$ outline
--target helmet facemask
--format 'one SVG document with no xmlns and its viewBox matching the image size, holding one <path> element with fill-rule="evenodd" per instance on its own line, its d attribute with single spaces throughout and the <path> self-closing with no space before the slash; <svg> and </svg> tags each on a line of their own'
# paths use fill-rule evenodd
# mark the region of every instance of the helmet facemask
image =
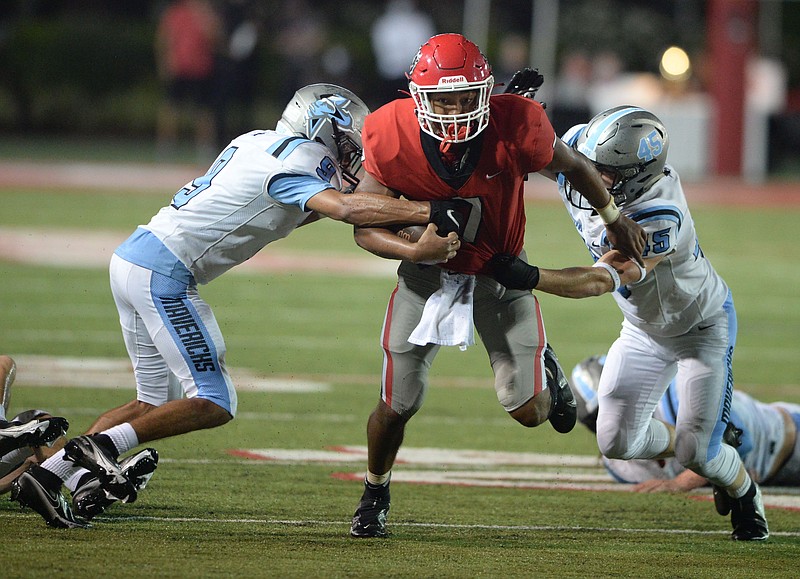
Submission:
<svg viewBox="0 0 800 579">
<path fill-rule="evenodd" d="M 420 48 L 407 75 L 409 79 L 409 91 L 415 103 L 415 111 L 421 130 L 442 142 L 440 149 L 445 150 L 453 143 L 462 143 L 474 138 L 488 126 L 490 108 L 489 103 L 494 81 L 489 63 L 476 45 L 459 34 L 441 34 L 433 37 Z M 444 93 L 463 93 L 468 91 L 476 91 L 475 106 L 468 111 L 452 114 L 434 113 L 434 99 Z"/>
<path fill-rule="evenodd" d="M 418 121 L 423 131 L 437 139 L 446 143 L 462 143 L 472 139 L 487 127 L 489 120 L 489 99 L 493 86 L 493 77 L 489 77 L 488 81 L 482 81 L 478 83 L 465 83 L 449 85 L 442 87 L 419 87 L 412 80 L 409 84 L 411 94 L 416 104 L 416 112 Z M 472 90 L 476 92 L 475 106 L 473 110 L 461 113 L 449 114 L 435 114 L 432 100 L 442 93 L 462 93 Z"/>
<path fill-rule="evenodd" d="M 339 129 L 339 125 L 334 118 L 331 122 L 332 134 L 332 138 L 335 144 L 343 179 L 350 187 L 355 187 L 359 182 L 357 175 L 362 165 L 363 151 L 360 142 L 358 142 L 347 133 Z"/>
<path fill-rule="evenodd" d="M 595 163 L 595 166 L 602 175 L 604 173 L 613 176 L 613 182 L 608 191 L 614 198 L 616 206 L 620 206 L 637 198 L 645 192 L 645 186 L 652 176 L 648 173 L 647 166 L 657 160 L 652 159 L 646 162 L 632 165 L 622 166 L 612 166 Z M 644 174 L 642 178 L 637 177 Z"/>
</svg>

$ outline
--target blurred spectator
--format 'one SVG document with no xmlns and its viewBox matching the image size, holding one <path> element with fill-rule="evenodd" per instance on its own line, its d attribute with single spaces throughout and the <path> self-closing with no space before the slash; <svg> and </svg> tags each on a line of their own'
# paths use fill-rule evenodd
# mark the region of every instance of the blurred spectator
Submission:
<svg viewBox="0 0 800 579">
<path fill-rule="evenodd" d="M 253 0 L 224 0 L 220 7 L 224 33 L 224 43 L 218 55 L 216 81 L 215 115 L 217 148 L 224 146 L 233 138 L 252 129 L 252 114 L 258 70 L 258 54 L 257 49 L 262 21 L 258 3 Z"/>
<path fill-rule="evenodd" d="M 327 43 L 327 30 L 320 16 L 321 12 L 305 0 L 287 0 L 283 5 L 283 13 L 273 16 L 278 33 L 275 39 L 274 50 L 283 61 L 280 77 L 281 82 L 279 100 L 285 102 L 290 101 L 298 87 L 325 81 L 321 74 L 321 58 Z"/>
<path fill-rule="evenodd" d="M 505 88 L 501 83 L 507 83 L 516 72 L 530 66 L 536 69 L 536 63 L 529 63 L 529 54 L 527 38 L 519 33 L 510 32 L 503 35 L 499 40 L 499 51 L 497 65 L 493 67 L 493 73 L 495 80 L 496 92 L 503 92 Z"/>
<path fill-rule="evenodd" d="M 401 96 L 398 91 L 408 92 L 408 82 L 405 75 L 412 60 L 421 46 L 436 33 L 434 22 L 429 15 L 416 9 L 414 0 L 389 0 L 384 13 L 375 20 L 371 29 L 371 40 L 377 68 L 381 81 L 375 92 L 376 101 L 371 108 L 382 105 Z"/>
<path fill-rule="evenodd" d="M 586 54 L 580 51 L 574 51 L 564 55 L 558 76 L 555 80 L 554 102 L 548 108 L 549 115 L 557 135 L 563 135 L 570 127 L 584 122 L 593 116 L 587 97 L 592 79 L 592 65 Z"/>
<path fill-rule="evenodd" d="M 351 87 L 356 83 L 351 77 L 353 60 L 349 49 L 343 43 L 334 43 L 326 48 L 321 57 L 322 70 L 324 74 L 325 82 L 330 82 L 338 85 Z"/>
<path fill-rule="evenodd" d="M 194 125 L 198 161 L 205 161 L 213 157 L 216 150 L 213 105 L 215 92 L 214 79 L 216 54 L 222 37 L 222 22 L 209 0 L 173 0 L 161 15 L 156 35 L 155 50 L 158 71 L 165 93 L 158 115 L 157 124 L 157 146 L 160 154 L 169 154 L 176 146 L 182 120 L 189 115 Z"/>
</svg>

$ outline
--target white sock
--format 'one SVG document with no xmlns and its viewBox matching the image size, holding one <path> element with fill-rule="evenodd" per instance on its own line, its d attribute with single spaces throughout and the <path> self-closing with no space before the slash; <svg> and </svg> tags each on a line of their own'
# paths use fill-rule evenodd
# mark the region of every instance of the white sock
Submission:
<svg viewBox="0 0 800 579">
<path fill-rule="evenodd" d="M 376 475 L 368 470 L 366 475 L 366 479 L 369 484 L 376 486 L 384 485 L 390 478 L 391 474 L 391 470 L 386 473 L 382 475 Z"/>
<path fill-rule="evenodd" d="M 79 470 L 72 474 L 69 478 L 65 480 L 64 485 L 71 491 L 69 492 L 74 492 L 78 486 L 78 484 L 83 475 L 88 473 L 89 471 L 81 467 Z"/>
<path fill-rule="evenodd" d="M 131 426 L 130 423 L 123 423 L 106 430 L 101 433 L 107 435 L 112 441 L 120 454 L 123 454 L 139 445 L 138 437 L 135 431 Z"/>
<path fill-rule="evenodd" d="M 63 481 L 66 481 L 75 472 L 82 467 L 77 466 L 72 462 L 68 460 L 64 460 L 64 451 L 62 448 L 52 456 L 39 465 L 57 476 Z"/>
<path fill-rule="evenodd" d="M 744 481 L 739 488 L 735 489 L 731 493 L 729 487 L 729 495 L 733 498 L 740 498 L 746 494 L 749 489 L 752 482 L 750 475 L 746 473 Z"/>
</svg>

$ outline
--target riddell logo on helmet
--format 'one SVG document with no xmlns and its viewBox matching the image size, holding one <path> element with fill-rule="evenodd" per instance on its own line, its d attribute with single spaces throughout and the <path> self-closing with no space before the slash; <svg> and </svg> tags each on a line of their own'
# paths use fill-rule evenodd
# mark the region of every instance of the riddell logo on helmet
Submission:
<svg viewBox="0 0 800 579">
<path fill-rule="evenodd" d="M 441 78 L 438 84 L 441 85 L 467 84 L 468 82 L 465 76 L 459 75 L 460 76 L 445 77 Z"/>
</svg>

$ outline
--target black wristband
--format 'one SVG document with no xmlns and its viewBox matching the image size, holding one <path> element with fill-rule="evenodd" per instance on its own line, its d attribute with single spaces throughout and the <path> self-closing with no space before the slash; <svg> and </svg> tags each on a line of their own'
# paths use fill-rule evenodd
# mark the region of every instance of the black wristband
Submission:
<svg viewBox="0 0 800 579">
<path fill-rule="evenodd" d="M 490 263 L 495 279 L 504 286 L 509 289 L 526 290 L 531 290 L 535 289 L 539 282 L 540 274 L 538 267 L 527 263 L 518 257 L 510 254 L 498 254 L 491 258 Z"/>
<path fill-rule="evenodd" d="M 526 270 L 523 278 L 521 275 L 521 287 L 513 288 L 514 289 L 532 290 L 536 288 L 539 282 L 540 276 L 540 272 L 538 267 L 533 265 L 528 264 L 520 260 L 519 263 L 524 264 Z"/>
</svg>

